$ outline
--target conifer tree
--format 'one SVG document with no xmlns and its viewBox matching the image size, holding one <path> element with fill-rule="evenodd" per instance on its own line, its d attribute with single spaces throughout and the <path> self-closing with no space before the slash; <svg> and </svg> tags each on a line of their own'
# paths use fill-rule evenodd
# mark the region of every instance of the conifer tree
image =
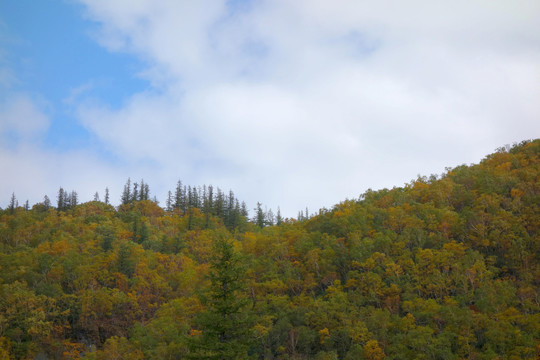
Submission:
<svg viewBox="0 0 540 360">
<path fill-rule="evenodd" d="M 149 186 L 148 184 L 144 184 L 144 190 L 142 200 L 149 200 L 150 198 L 150 193 Z M 157 203 L 157 200 L 153 201 Z"/>
<path fill-rule="evenodd" d="M 281 215 L 280 209 L 279 206 L 277 210 L 276 221 L 276 225 L 280 226 L 283 222 L 283 219 Z"/>
<path fill-rule="evenodd" d="M 137 182 L 136 181 L 133 185 L 133 191 L 131 195 L 131 199 L 130 202 L 134 202 L 140 200 L 139 197 L 139 193 L 138 186 L 139 186 Z M 141 185 L 141 195 L 143 190 L 142 186 Z M 142 185 L 144 185 L 143 183 Z"/>
<path fill-rule="evenodd" d="M 251 316 L 248 308 L 249 302 L 246 297 L 242 296 L 245 290 L 244 282 L 245 272 L 241 257 L 234 249 L 232 242 L 228 239 L 220 236 L 213 244 L 213 253 L 210 263 L 210 271 L 208 277 L 211 283 L 209 293 L 200 299 L 207 308 L 196 318 L 196 323 L 202 332 L 201 336 L 191 338 L 190 349 L 191 349 L 190 358 L 197 359 L 248 359 L 247 351 L 250 343 Z"/>
<path fill-rule="evenodd" d="M 45 209 L 49 209 L 51 205 L 51 203 L 49 197 L 46 195 L 45 194 L 43 204 L 45 208 Z"/>
<path fill-rule="evenodd" d="M 174 204 L 174 208 L 182 208 L 182 204 L 183 192 L 182 184 L 181 180 L 178 180 L 177 185 L 175 191 Z"/>
<path fill-rule="evenodd" d="M 173 208 L 172 195 L 172 193 L 169 189 L 166 203 L 166 211 L 171 212 Z"/>
<path fill-rule="evenodd" d="M 105 198 L 104 200 L 105 204 L 109 205 L 110 198 L 109 197 L 109 191 L 108 187 L 106 187 L 105 192 Z"/>
<path fill-rule="evenodd" d="M 74 207 L 78 205 L 78 196 L 77 192 L 73 191 L 72 191 L 70 195 L 70 207 Z"/>
<path fill-rule="evenodd" d="M 241 215 L 246 218 L 250 217 L 248 212 L 247 207 L 244 201 L 243 200 L 241 207 Z"/>
<path fill-rule="evenodd" d="M 13 192 L 10 200 L 10 204 L 8 209 L 10 210 L 10 213 L 14 213 L 15 209 L 18 207 L 18 203 L 17 201 L 14 193 Z"/>
<path fill-rule="evenodd" d="M 257 206 L 255 209 L 256 213 L 254 218 L 253 220 L 255 224 L 261 228 L 262 228 L 265 226 L 265 222 L 266 218 L 265 213 L 262 208 L 262 204 L 259 202 L 257 202 Z"/>
<path fill-rule="evenodd" d="M 58 192 L 57 203 L 57 210 L 59 211 L 63 211 L 65 208 L 65 192 L 63 188 L 61 186 Z"/>
<path fill-rule="evenodd" d="M 131 198 L 131 182 L 129 177 L 124 187 L 121 199 L 122 204 L 124 205 L 129 203 Z"/>
<path fill-rule="evenodd" d="M 220 188 L 217 188 L 217 192 L 216 197 L 214 204 L 215 211 L 215 215 L 219 217 L 223 218 L 224 214 L 224 208 L 225 200 L 224 195 Z"/>
<path fill-rule="evenodd" d="M 266 224 L 270 225 L 268 226 L 273 226 L 275 222 L 275 216 L 272 210 L 270 208 L 266 213 Z"/>
</svg>

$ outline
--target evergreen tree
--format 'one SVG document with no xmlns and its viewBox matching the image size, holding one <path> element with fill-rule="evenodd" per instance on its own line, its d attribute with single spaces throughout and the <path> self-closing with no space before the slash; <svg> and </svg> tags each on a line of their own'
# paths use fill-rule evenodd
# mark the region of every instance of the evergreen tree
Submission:
<svg viewBox="0 0 540 360">
<path fill-rule="evenodd" d="M 61 186 L 58 192 L 57 203 L 57 209 L 58 211 L 62 211 L 65 210 L 65 192 L 63 188 Z"/>
<path fill-rule="evenodd" d="M 45 208 L 45 209 L 49 209 L 51 207 L 51 203 L 49 197 L 46 195 L 45 194 L 43 204 Z"/>
<path fill-rule="evenodd" d="M 130 202 L 134 202 L 140 200 L 139 197 L 138 183 L 136 181 L 133 185 L 133 191 L 131 195 L 131 198 Z M 142 186 L 141 185 L 141 195 L 143 190 Z"/>
<path fill-rule="evenodd" d="M 269 209 L 266 214 L 266 224 L 270 225 L 268 226 L 273 226 L 275 223 L 275 216 L 272 210 L 270 209 Z"/>
<path fill-rule="evenodd" d="M 207 197 L 208 207 L 211 213 L 215 214 L 214 209 L 214 199 L 213 186 L 211 185 L 209 186 L 208 187 L 208 192 Z"/>
<path fill-rule="evenodd" d="M 70 195 L 70 207 L 74 207 L 78 205 L 78 196 L 77 192 L 73 191 L 72 191 Z"/>
<path fill-rule="evenodd" d="M 149 200 L 150 198 L 150 193 L 149 186 L 148 184 L 144 184 L 144 186 L 142 188 L 145 190 L 141 193 L 143 194 L 142 199 L 143 200 Z M 156 201 L 155 201 L 156 203 L 158 202 Z"/>
<path fill-rule="evenodd" d="M 250 217 L 248 212 L 247 207 L 244 201 L 243 200 L 241 207 L 241 215 L 246 218 Z"/>
<path fill-rule="evenodd" d="M 68 192 L 67 191 L 63 191 L 63 210 L 66 210 L 70 208 L 71 206 L 71 198 Z"/>
<path fill-rule="evenodd" d="M 178 209 L 183 209 L 183 205 L 182 207 L 184 194 L 183 191 L 182 182 L 179 180 L 178 180 L 175 192 L 175 198 L 174 207 Z"/>
<path fill-rule="evenodd" d="M 107 204 L 108 205 L 110 200 L 109 195 L 109 191 L 108 187 L 106 187 L 105 192 L 105 197 L 104 201 L 106 205 Z"/>
<path fill-rule="evenodd" d="M 236 225 L 237 221 L 236 219 L 235 208 L 235 199 L 234 194 L 232 190 L 231 191 L 230 189 L 228 198 L 226 204 L 226 213 L 225 224 L 229 229 L 233 229 Z"/>
<path fill-rule="evenodd" d="M 248 359 L 248 350 L 250 343 L 251 319 L 248 307 L 249 302 L 246 297 L 242 296 L 245 290 L 243 279 L 245 278 L 245 271 L 240 255 L 235 252 L 232 242 L 224 237 L 218 237 L 213 246 L 213 253 L 210 263 L 210 271 L 208 277 L 211 283 L 209 293 L 200 299 L 206 307 L 206 310 L 198 315 L 196 323 L 202 332 L 201 336 L 191 338 L 191 350 L 190 357 L 194 359 L 215 359 L 219 360 L 240 359 Z"/>
<path fill-rule="evenodd" d="M 262 228 L 265 226 L 265 222 L 266 218 L 265 213 L 262 208 L 262 205 L 259 201 L 257 204 L 257 207 L 254 209 L 256 212 L 255 216 L 253 220 L 255 224 L 261 228 Z"/>
<path fill-rule="evenodd" d="M 169 189 L 166 203 L 166 211 L 171 212 L 173 208 L 172 204 L 172 193 Z"/>
<path fill-rule="evenodd" d="M 129 203 L 131 198 L 131 182 L 129 177 L 124 187 L 121 199 L 121 203 L 124 205 Z"/>
<path fill-rule="evenodd" d="M 225 200 L 224 195 L 220 188 L 217 188 L 217 192 L 215 201 L 214 203 L 215 215 L 222 218 L 224 217 Z"/>
<path fill-rule="evenodd" d="M 279 206 L 277 210 L 276 221 L 276 225 L 280 226 L 283 222 L 283 219 L 281 215 L 280 209 Z"/>
<path fill-rule="evenodd" d="M 25 211 L 28 211 L 29 209 L 29 202 L 27 199 L 24 206 Z"/>
<path fill-rule="evenodd" d="M 100 200 L 99 194 L 97 191 L 94 195 L 94 197 L 93 201 L 99 202 Z"/>
<path fill-rule="evenodd" d="M 14 212 L 18 205 L 18 203 L 17 201 L 14 193 L 13 192 L 10 200 L 10 204 L 8 208 L 10 212 L 10 213 L 14 213 Z"/>
<path fill-rule="evenodd" d="M 125 274 L 129 279 L 133 275 L 135 271 L 136 265 L 135 261 L 131 257 L 131 246 L 127 242 L 123 242 L 118 251 L 117 260 L 116 265 L 119 272 Z"/>
</svg>

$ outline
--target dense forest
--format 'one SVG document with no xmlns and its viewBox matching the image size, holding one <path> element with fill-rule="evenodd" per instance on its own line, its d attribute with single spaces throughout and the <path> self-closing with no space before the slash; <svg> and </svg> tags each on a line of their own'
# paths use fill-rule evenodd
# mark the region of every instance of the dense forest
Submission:
<svg viewBox="0 0 540 360">
<path fill-rule="evenodd" d="M 498 149 L 476 165 L 448 168 L 442 176 L 421 177 L 402 187 L 365 192 L 360 197 L 297 219 L 283 219 L 258 205 L 253 218 L 248 218 L 246 207 L 233 196 L 211 187 L 187 188 L 180 183 L 175 191 L 169 193 L 164 209 L 149 197 L 148 184 L 127 182 L 119 207 L 110 206 L 107 191 L 105 199 L 78 204 L 76 192 L 60 191 L 55 207 L 47 197 L 41 204 L 18 206 L 14 195 L 10 205 L 0 212 L 0 360 L 9 359 L 448 359 L 534 359 L 540 357 L 540 139 Z"/>
</svg>

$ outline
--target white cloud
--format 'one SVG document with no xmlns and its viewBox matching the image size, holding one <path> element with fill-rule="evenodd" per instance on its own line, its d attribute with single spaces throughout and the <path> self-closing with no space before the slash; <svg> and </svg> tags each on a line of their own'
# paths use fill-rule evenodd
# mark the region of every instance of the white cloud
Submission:
<svg viewBox="0 0 540 360">
<path fill-rule="evenodd" d="M 28 139 L 32 138 L 46 131 L 49 125 L 49 120 L 47 117 L 30 97 L 24 94 L 13 94 L 0 103 L 0 136 L 4 136 Z"/>
<path fill-rule="evenodd" d="M 2 172 L 10 175 L 4 176 L 1 182 L 5 197 L 10 196 L 14 192 L 21 206 L 27 199 L 31 205 L 43 201 L 45 194 L 49 197 L 52 203 L 56 205 L 56 197 L 59 187 L 63 187 L 67 191 L 77 190 L 80 201 L 90 201 L 97 190 L 103 199 L 105 188 L 109 187 L 111 195 L 111 202 L 118 203 L 125 175 L 124 169 L 103 164 L 101 160 L 88 152 L 82 151 L 63 153 L 52 151 L 26 143 L 18 145 L 15 149 L 0 148 L 0 164 L 2 164 Z"/>
<path fill-rule="evenodd" d="M 54 204 L 57 192 L 60 185 L 69 191 L 74 190 L 78 191 L 81 201 L 91 200 L 94 193 L 98 190 L 103 196 L 105 187 L 109 187 L 114 198 L 110 200 L 116 202 L 119 197 L 126 170 L 120 167 L 104 164 L 99 158 L 87 151 L 75 151 L 64 153 L 47 149 L 42 140 L 51 123 L 46 111 L 48 107 L 46 103 L 36 100 L 25 94 L 13 93 L 0 104 L 0 165 L 3 176 L 0 177 L 0 183 L 7 201 L 11 193 L 15 193 L 21 206 L 27 199 L 31 205 L 42 201 L 46 194 Z"/>
<path fill-rule="evenodd" d="M 135 54 L 149 63 L 144 75 L 159 91 L 135 94 L 118 110 L 112 110 L 105 104 L 84 104 L 78 109 L 82 123 L 134 170 L 142 162 L 152 168 L 161 197 L 178 177 L 193 183 L 210 183 L 234 190 L 252 206 L 258 200 L 274 208 L 279 204 L 286 215 L 296 215 L 296 209 L 330 206 L 346 197 L 355 197 L 369 187 L 398 186 L 418 175 L 442 172 L 445 166 L 474 162 L 503 144 L 540 136 L 538 100 L 540 96 L 540 4 L 536 1 L 499 1 L 407 2 L 290 0 L 247 2 L 242 6 L 226 1 L 111 1 L 83 0 L 90 18 L 102 25 L 97 38 L 107 49 Z"/>
</svg>

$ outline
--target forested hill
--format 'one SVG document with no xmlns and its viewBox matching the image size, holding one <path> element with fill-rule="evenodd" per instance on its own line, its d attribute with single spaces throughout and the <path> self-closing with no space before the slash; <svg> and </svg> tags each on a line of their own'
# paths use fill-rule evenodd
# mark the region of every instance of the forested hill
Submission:
<svg viewBox="0 0 540 360">
<path fill-rule="evenodd" d="M 540 357 L 540 161 L 540 139 L 498 150 L 476 165 L 451 168 L 442 177 L 420 178 L 403 187 L 367 192 L 358 200 L 347 201 L 304 221 L 287 220 L 273 227 L 247 220 L 242 214 L 234 218 L 234 227 L 221 216 L 197 207 L 162 209 L 150 200 L 134 200 L 116 208 L 103 202 L 95 201 L 60 209 L 40 204 L 30 209 L 15 207 L 0 211 L 0 359 L 197 359 L 534 359 Z"/>
</svg>

